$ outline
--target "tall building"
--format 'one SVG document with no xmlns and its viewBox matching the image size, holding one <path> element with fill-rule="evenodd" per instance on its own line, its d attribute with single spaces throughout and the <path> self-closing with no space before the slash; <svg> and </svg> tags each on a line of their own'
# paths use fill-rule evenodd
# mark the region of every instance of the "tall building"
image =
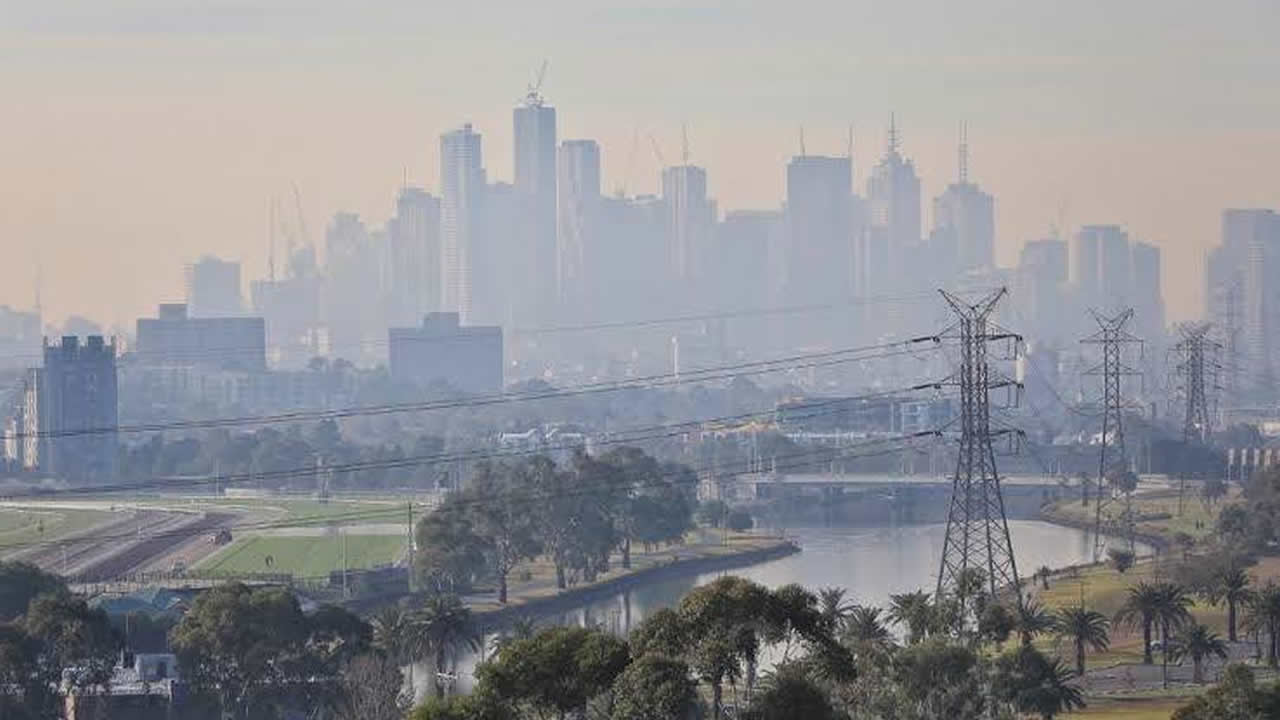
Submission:
<svg viewBox="0 0 1280 720">
<path fill-rule="evenodd" d="M 472 309 L 472 252 L 482 233 L 483 205 L 486 177 L 482 159 L 481 138 L 469 123 L 458 129 L 441 135 L 440 170 L 441 194 L 440 233 L 441 251 L 440 308 L 444 311 L 458 312 L 464 322 L 469 320 Z"/>
<path fill-rule="evenodd" d="M 367 363 L 380 359 L 381 329 L 386 326 L 382 311 L 383 283 L 383 247 L 379 247 L 379 238 L 370 232 L 359 216 L 353 213 L 341 212 L 335 214 L 326 230 L 326 281 L 323 286 L 323 310 L 328 336 L 330 354 L 356 363 Z"/>
<path fill-rule="evenodd" d="M 266 369 L 266 328 L 262 317 L 191 318 L 184 304 L 161 304 L 156 318 L 138 318 L 136 325 L 136 347 L 132 357 L 141 365 L 178 367 L 189 366 L 231 370 L 262 371 Z"/>
<path fill-rule="evenodd" d="M 1072 276 L 1073 282 L 1085 307 L 1091 307 L 1104 312 L 1111 312 L 1127 306 L 1131 276 L 1131 253 L 1128 234 L 1121 227 L 1113 225 L 1089 225 L 1081 227 L 1076 236 Z"/>
<path fill-rule="evenodd" d="M 1280 276 L 1280 215 L 1269 209 L 1229 209 L 1223 211 L 1221 244 L 1210 252 L 1206 265 L 1207 317 L 1219 327 L 1228 356 L 1226 382 L 1229 401 L 1256 403 L 1275 402 L 1278 394 L 1273 385 L 1280 374 L 1280 340 L 1275 339 L 1280 330 L 1280 284 L 1274 280 Z"/>
<path fill-rule="evenodd" d="M 939 237 L 935 242 L 950 246 L 949 259 L 953 258 L 954 266 L 949 268 L 942 266 L 940 275 L 944 283 L 949 285 L 954 274 L 988 270 L 995 266 L 994 241 L 994 199 L 968 178 L 968 148 L 966 135 L 962 128 L 959 150 L 959 168 L 957 181 L 948 185 L 945 191 L 935 199 L 933 204 L 934 222 L 933 236 Z"/>
<path fill-rule="evenodd" d="M 435 310 L 440 300 L 441 261 L 440 234 L 440 200 L 420 188 L 404 187 L 397 198 L 395 215 L 388 224 L 389 260 L 389 322 L 399 324 L 411 322 L 427 313 Z"/>
<path fill-rule="evenodd" d="M 1161 286 L 1161 250 L 1157 246 L 1143 242 L 1134 242 L 1132 246 L 1132 286 L 1130 304 L 1135 308 L 1135 328 L 1138 334 L 1149 342 L 1156 343 L 1164 335 L 1165 321 L 1165 311 Z"/>
<path fill-rule="evenodd" d="M 41 354 L 42 337 L 41 332 L 41 316 L 38 308 L 31 312 L 22 311 L 0 304 L 0 369 L 20 369 L 31 365 Z"/>
<path fill-rule="evenodd" d="M 1069 311 L 1067 307 L 1069 266 L 1067 243 L 1055 237 L 1027 242 L 1021 252 L 1016 274 L 1015 294 L 1017 302 L 1023 309 L 1029 325 L 1023 330 L 1031 338 L 1060 346 L 1073 337 L 1071 324 L 1064 322 Z"/>
<path fill-rule="evenodd" d="M 672 287 L 679 299 L 687 301 L 694 300 L 693 295 L 715 221 L 715 210 L 707 194 L 707 174 L 705 169 L 687 164 L 665 168 L 662 173 L 662 197 L 667 212 L 667 237 L 668 275 L 674 283 Z"/>
<path fill-rule="evenodd" d="M 790 342 L 803 345 L 845 343 L 847 336 L 837 332 L 841 319 L 850 316 L 844 303 L 852 296 L 854 277 L 854 239 L 852 229 L 852 157 L 833 157 L 802 155 L 792 158 L 787 167 L 786 225 L 787 229 L 781 304 L 788 306 L 833 305 L 831 310 L 824 312 L 812 311 L 788 319 Z"/>
<path fill-rule="evenodd" d="M 66 336 L 57 344 L 44 346 L 44 366 L 32 373 L 26 424 L 38 428 L 40 435 L 34 464 L 41 470 L 79 484 L 97 484 L 109 481 L 115 476 L 118 439 L 114 430 L 118 425 L 118 401 L 115 342 L 106 343 L 101 336 L 91 335 L 81 344 L 76 336 Z"/>
<path fill-rule="evenodd" d="M 221 260 L 211 256 L 205 256 L 196 262 L 186 267 L 185 272 L 187 304 L 193 317 L 231 317 L 241 314 L 243 310 L 241 291 L 241 267 L 239 262 Z"/>
<path fill-rule="evenodd" d="M 600 153 L 598 144 L 592 140 L 566 140 L 560 146 L 558 158 L 558 222 L 556 256 L 556 282 L 557 304 L 561 315 L 579 315 L 578 311 L 589 295 L 588 285 L 591 281 L 588 254 L 598 249 L 589 246 L 592 234 L 597 228 L 601 198 Z"/>
<path fill-rule="evenodd" d="M 867 202 L 870 226 L 882 228 L 892 256 L 900 257 L 904 250 L 921 242 L 921 205 L 920 182 L 912 162 L 899 152 L 900 141 L 895 122 L 891 119 L 885 156 L 873 169 L 867 181 Z M 892 271 L 889 277 L 897 277 Z"/>
<path fill-rule="evenodd" d="M 539 325 L 552 323 L 556 290 L 557 228 L 557 137 L 555 108 L 546 105 L 536 89 L 532 89 L 523 104 L 513 110 L 514 140 L 514 186 L 516 202 L 516 228 L 515 247 L 508 250 L 526 270 L 512 279 L 517 283 L 510 291 L 519 299 L 517 323 L 523 325 Z"/>
<path fill-rule="evenodd" d="M 469 394 L 489 394 L 501 392 L 503 385 L 503 337 L 501 328 L 494 326 L 461 326 L 458 313 L 431 313 L 426 315 L 420 327 L 389 329 L 389 373 L 396 378 L 410 381 L 425 387 L 439 382 Z"/>
</svg>

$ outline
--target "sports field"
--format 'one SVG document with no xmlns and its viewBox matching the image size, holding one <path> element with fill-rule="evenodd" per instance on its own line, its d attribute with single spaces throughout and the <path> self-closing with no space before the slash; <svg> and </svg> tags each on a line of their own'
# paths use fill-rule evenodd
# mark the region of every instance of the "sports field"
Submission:
<svg viewBox="0 0 1280 720">
<path fill-rule="evenodd" d="M 344 538 L 336 533 L 323 535 L 277 537 L 269 536 L 253 536 L 240 539 L 228 547 L 214 554 L 198 565 L 196 570 L 229 575 L 253 573 L 287 573 L 299 578 L 326 578 L 329 572 L 343 568 Z M 347 567 L 351 569 L 364 568 L 393 563 L 401 557 L 406 547 L 406 538 L 402 536 L 384 535 L 349 535 L 345 537 Z"/>
</svg>

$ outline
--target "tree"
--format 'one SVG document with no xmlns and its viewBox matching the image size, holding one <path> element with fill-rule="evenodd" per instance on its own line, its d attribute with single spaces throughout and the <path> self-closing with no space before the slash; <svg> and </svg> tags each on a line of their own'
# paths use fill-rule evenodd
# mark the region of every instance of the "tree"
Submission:
<svg viewBox="0 0 1280 720">
<path fill-rule="evenodd" d="M 479 682 L 475 695 L 491 697 L 503 706 L 528 712 L 561 717 L 585 711 L 590 700 L 609 690 L 628 664 L 629 656 L 626 644 L 610 634 L 598 630 L 566 627 L 545 629 L 530 638 L 515 641 L 504 647 L 494 659 L 477 667 L 476 674 Z"/>
<path fill-rule="evenodd" d="M 983 717 L 987 697 L 980 671 L 980 659 L 973 648 L 953 643 L 944 637 L 935 636 L 904 648 L 895 655 L 891 670 L 891 680 L 897 697 L 888 698 L 890 717 L 898 716 L 901 707 L 914 709 L 907 717 L 916 718 L 963 718 L 967 720 Z"/>
<path fill-rule="evenodd" d="M 888 616 L 889 621 L 906 629 L 906 642 L 913 645 L 921 642 L 929 633 L 935 621 L 935 612 L 930 595 L 922 590 L 913 592 L 891 595 Z"/>
<path fill-rule="evenodd" d="M 304 644 L 307 634 L 306 619 L 294 597 L 282 589 L 252 589 L 237 582 L 213 588 L 197 596 L 191 608 L 171 634 L 171 642 L 186 678 L 197 692 L 215 694 L 224 713 L 236 718 L 248 718 L 251 709 L 269 704 L 271 693 L 291 681 L 288 659 Z"/>
<path fill-rule="evenodd" d="M 62 717 L 55 685 L 60 678 L 60 670 L 41 662 L 41 649 L 39 641 L 28 634 L 20 624 L 0 623 L 0 717 L 18 720 L 42 720 Z"/>
<path fill-rule="evenodd" d="M 1253 670 L 1242 664 L 1232 664 L 1225 669 L 1221 682 L 1174 712 L 1171 720 L 1256 720 L 1280 717 L 1280 686 L 1273 686 L 1269 689 L 1259 688 L 1256 684 Z"/>
<path fill-rule="evenodd" d="M 693 717 L 697 704 L 696 689 L 689 675 L 689 667 L 681 661 L 661 655 L 652 654 L 641 657 L 630 663 L 613 684 L 614 703 L 611 720 L 682 720 Z"/>
<path fill-rule="evenodd" d="M 1083 677 L 1085 670 L 1085 655 L 1087 647 L 1099 652 L 1105 652 L 1109 646 L 1109 631 L 1110 622 L 1103 614 L 1081 607 L 1062 608 L 1058 613 L 1057 630 L 1059 635 L 1071 641 L 1075 647 L 1076 674 Z"/>
<path fill-rule="evenodd" d="M 1267 664 L 1273 668 L 1280 664 L 1280 587 L 1274 581 L 1270 581 L 1254 595 L 1249 605 L 1251 625 L 1259 629 L 1265 628 L 1268 639 L 1267 652 Z"/>
<path fill-rule="evenodd" d="M 474 530 L 484 544 L 489 566 L 499 583 L 498 602 L 506 605 L 508 598 L 508 575 L 519 563 L 536 555 L 540 551 L 534 535 L 534 528 L 528 512 L 516 506 L 516 494 L 519 489 L 515 479 L 521 475 L 509 465 L 483 463 L 473 478 L 471 492 L 473 501 L 470 507 Z"/>
<path fill-rule="evenodd" d="M 409 708 L 410 700 L 404 692 L 404 679 L 398 661 L 383 653 L 357 655 L 344 667 L 339 683 L 338 699 L 335 703 L 336 720 L 401 720 Z"/>
<path fill-rule="evenodd" d="M 842 633 L 842 639 L 855 647 L 862 645 L 885 646 L 891 643 L 889 631 L 881 620 L 881 609 L 877 607 L 857 605 L 852 605 L 843 624 Z"/>
<path fill-rule="evenodd" d="M 32 600 L 23 619 L 25 630 L 39 642 L 42 675 L 59 678 L 75 690 L 108 689 L 118 652 L 122 644 L 121 639 L 112 627 L 106 613 L 100 609 L 91 611 L 84 599 L 61 592 L 43 594 Z"/>
<path fill-rule="evenodd" d="M 1213 574 L 1211 584 L 1206 594 L 1209 600 L 1215 604 L 1226 603 L 1228 611 L 1228 639 L 1232 642 L 1237 642 L 1237 617 L 1239 608 L 1248 603 L 1253 595 L 1249 574 L 1242 568 L 1232 565 L 1220 569 Z"/>
<path fill-rule="evenodd" d="M 38 596 L 49 593 L 64 593 L 68 590 L 65 581 L 56 575 L 45 572 L 33 564 L 21 562 L 0 561 L 0 622 L 9 622 L 24 614 L 32 600 Z"/>
<path fill-rule="evenodd" d="M 978 619 L 977 629 L 979 638 L 985 641 L 992 642 L 998 645 L 1003 645 L 1017 626 L 1017 619 L 1014 612 L 1010 611 L 1006 605 L 999 603 L 990 603 L 984 609 L 982 614 Z"/>
<path fill-rule="evenodd" d="M 1155 618 L 1160 628 L 1162 648 L 1162 682 L 1167 687 L 1167 667 L 1169 656 L 1171 632 L 1179 629 L 1192 619 L 1188 608 L 1194 603 L 1184 587 L 1170 582 L 1157 583 L 1159 598 L 1156 608 Z"/>
<path fill-rule="evenodd" d="M 1046 657 L 1033 647 L 1024 645 L 998 658 L 992 683 L 994 694 L 1011 704 L 1019 713 L 1037 714 L 1046 720 L 1051 720 L 1059 714 L 1082 708 L 1086 705 L 1080 688 L 1071 682 L 1076 675 L 1058 658 Z"/>
<path fill-rule="evenodd" d="M 446 690 L 444 675 L 452 670 L 452 663 L 463 648 L 476 652 L 480 650 L 481 640 L 470 610 L 464 606 L 456 595 L 432 595 L 423 606 L 412 613 L 412 630 L 419 638 L 418 643 L 433 657 L 435 676 L 434 685 L 437 697 L 444 697 Z"/>
<path fill-rule="evenodd" d="M 1108 556 L 1113 567 L 1121 574 L 1123 574 L 1133 567 L 1136 559 L 1134 552 L 1126 549 L 1114 548 L 1108 548 Z"/>
<path fill-rule="evenodd" d="M 823 587 L 818 590 L 818 599 L 820 612 L 824 621 L 833 632 L 837 631 L 849 615 L 854 606 L 845 602 L 846 589 L 836 587 Z"/>
<path fill-rule="evenodd" d="M 754 527 L 754 521 L 752 515 L 748 512 L 744 510 L 733 510 L 728 515 L 726 521 L 726 525 L 728 529 L 736 532 L 744 532 Z"/>
<path fill-rule="evenodd" d="M 1213 506 L 1219 501 L 1227 495 L 1227 486 L 1225 481 L 1219 477 L 1210 477 L 1205 480 L 1201 490 L 1201 497 L 1208 506 Z"/>
<path fill-rule="evenodd" d="M 835 720 L 838 715 L 825 691 L 812 680 L 799 663 L 784 663 L 776 668 L 764 684 L 762 691 L 745 717 L 751 720 L 790 720 L 794 718 L 804 718 L 808 720 Z"/>
<path fill-rule="evenodd" d="M 1027 600 L 1017 610 L 1015 620 L 1015 629 L 1019 633 L 1023 645 L 1030 646 L 1035 636 L 1056 631 L 1057 617 L 1038 602 L 1031 600 Z"/>
<path fill-rule="evenodd" d="M 1160 588 L 1155 584 L 1142 581 L 1128 589 L 1124 603 L 1115 617 L 1115 622 L 1121 626 L 1141 629 L 1143 634 L 1143 664 L 1153 664 L 1151 648 L 1151 635 L 1161 601 Z"/>
<path fill-rule="evenodd" d="M 1052 575 L 1053 572 L 1051 568 L 1042 565 L 1036 572 L 1036 577 L 1038 577 L 1042 585 L 1042 589 L 1046 590 L 1050 590 L 1049 579 Z"/>
<path fill-rule="evenodd" d="M 1193 682 L 1203 683 L 1203 661 L 1207 658 L 1215 657 L 1226 659 L 1228 652 L 1227 644 L 1206 626 L 1200 623 L 1192 623 L 1185 626 L 1174 640 L 1170 653 L 1176 663 L 1185 658 L 1191 658 L 1193 665 Z"/>
<path fill-rule="evenodd" d="M 719 528 L 723 526 L 729 514 L 730 510 L 728 506 L 724 501 L 718 500 L 710 500 L 702 503 L 698 506 L 696 514 L 697 521 L 704 526 L 715 528 Z"/>
</svg>

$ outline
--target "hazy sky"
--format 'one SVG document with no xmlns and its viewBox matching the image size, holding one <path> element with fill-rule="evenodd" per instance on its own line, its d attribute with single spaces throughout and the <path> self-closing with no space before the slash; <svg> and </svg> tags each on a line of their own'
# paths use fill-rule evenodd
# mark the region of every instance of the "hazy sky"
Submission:
<svg viewBox="0 0 1280 720">
<path fill-rule="evenodd" d="M 1280 4 L 1272 0 L 1185 0 L 745 2 L 645 5 L 576 0 L 502 3 L 395 1 L 0 0 L 0 243 L 4 251 L 0 303 L 31 305 L 34 264 L 43 263 L 46 318 L 58 321 L 72 312 L 123 324 L 182 294 L 182 264 L 207 251 L 243 260 L 248 278 L 265 272 L 267 203 L 297 183 L 314 240 L 337 209 L 357 211 L 373 224 L 386 220 L 402 176 L 435 191 L 438 133 L 469 119 L 482 134 L 490 177 L 511 178 L 511 108 L 544 57 L 551 62 L 543 92 L 559 111 L 560 137 L 594 137 L 602 143 L 605 183 L 610 191 L 625 182 L 634 135 L 641 135 L 627 186 L 632 192 L 654 192 L 659 168 L 646 136 L 652 132 L 670 160 L 679 157 L 679 124 L 688 123 L 692 161 L 705 166 L 721 209 L 777 207 L 783 194 L 784 167 L 803 124 L 809 153 L 842 153 L 849 122 L 857 126 L 856 187 L 881 151 L 888 113 L 895 111 L 929 199 L 955 176 L 955 124 L 969 122 L 973 176 L 997 197 L 998 254 L 1008 264 L 1024 241 L 1042 235 L 1051 224 L 1124 223 L 1135 235 L 1165 248 L 1165 295 L 1175 319 L 1200 312 L 1202 253 L 1216 241 L 1223 206 L 1280 206 L 1280 50 Z"/>
</svg>

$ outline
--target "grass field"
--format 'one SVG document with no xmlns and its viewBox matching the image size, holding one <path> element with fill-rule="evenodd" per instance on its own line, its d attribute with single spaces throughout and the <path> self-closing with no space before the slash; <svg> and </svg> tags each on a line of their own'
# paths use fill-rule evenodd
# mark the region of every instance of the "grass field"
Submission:
<svg viewBox="0 0 1280 720">
<path fill-rule="evenodd" d="M 352 523 L 388 523 L 407 522 L 407 505 L 409 498 L 399 499 L 395 498 L 360 500 L 336 498 L 326 503 L 312 498 L 284 496 L 266 496 L 258 498 L 189 498 L 178 500 L 171 498 L 153 498 L 144 500 L 142 504 L 164 507 L 187 504 L 204 509 L 222 508 L 275 514 L 281 522 L 313 522 L 321 525 L 327 519 L 340 520 Z M 414 508 L 415 517 L 421 517 L 427 509 L 418 501 Z"/>
<path fill-rule="evenodd" d="M 1089 707 L 1080 712 L 1068 714 L 1062 717 L 1117 720 L 1169 720 L 1172 713 L 1184 704 L 1185 700 L 1155 699 L 1117 701 L 1091 700 Z"/>
<path fill-rule="evenodd" d="M 288 537 L 253 536 L 241 539 L 197 565 L 199 570 L 222 574 L 263 573 L 289 573 L 296 577 L 319 578 L 343 567 L 343 537 L 339 535 Z M 347 568 L 366 568 L 394 562 L 405 549 L 405 537 L 373 535 L 349 535 L 346 539 Z"/>
<path fill-rule="evenodd" d="M 8 549 L 32 542 L 51 540 L 89 528 L 107 519 L 110 514 L 105 511 L 51 507 L 32 510 L 0 506 L 0 555 L 4 555 Z"/>
</svg>

